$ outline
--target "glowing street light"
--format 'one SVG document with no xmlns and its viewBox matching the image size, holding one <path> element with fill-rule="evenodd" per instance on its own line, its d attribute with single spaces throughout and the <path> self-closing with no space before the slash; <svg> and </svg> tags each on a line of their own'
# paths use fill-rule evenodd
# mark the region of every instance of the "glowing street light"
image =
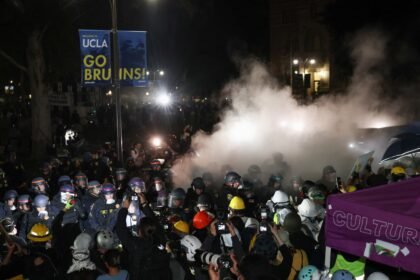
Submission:
<svg viewBox="0 0 420 280">
<path fill-rule="evenodd" d="M 162 143 L 162 139 L 159 137 L 153 137 L 151 140 L 152 145 L 155 147 L 160 147 Z"/>
<path fill-rule="evenodd" d="M 316 63 L 316 60 L 314 59 L 310 59 L 309 62 L 312 66 L 313 65 Z"/>
<path fill-rule="evenodd" d="M 157 100 L 156 100 L 159 105 L 166 107 L 166 106 L 170 105 L 171 101 L 172 101 L 170 96 L 168 94 L 164 93 L 165 94 L 160 94 L 157 98 Z"/>
<path fill-rule="evenodd" d="M 162 76 L 164 76 L 165 72 L 161 70 L 160 72 L 159 70 L 159 75 Z"/>
<path fill-rule="evenodd" d="M 298 65 L 299 64 L 299 60 L 298 59 L 294 59 L 293 62 L 294 65 Z"/>
</svg>

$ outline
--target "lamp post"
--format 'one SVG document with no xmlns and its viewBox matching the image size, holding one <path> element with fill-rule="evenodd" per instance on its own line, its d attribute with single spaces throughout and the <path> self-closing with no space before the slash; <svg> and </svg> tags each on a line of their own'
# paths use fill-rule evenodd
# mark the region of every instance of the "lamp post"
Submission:
<svg viewBox="0 0 420 280">
<path fill-rule="evenodd" d="M 120 86 L 119 71 L 119 57 L 118 44 L 117 21 L 117 0 L 112 0 L 111 6 L 112 16 L 112 33 L 113 45 L 113 62 L 112 66 L 113 80 L 112 86 L 114 90 L 115 94 L 116 118 L 116 138 L 117 158 L 119 163 L 122 164 L 123 162 L 123 142 L 122 129 L 121 106 Z"/>
</svg>

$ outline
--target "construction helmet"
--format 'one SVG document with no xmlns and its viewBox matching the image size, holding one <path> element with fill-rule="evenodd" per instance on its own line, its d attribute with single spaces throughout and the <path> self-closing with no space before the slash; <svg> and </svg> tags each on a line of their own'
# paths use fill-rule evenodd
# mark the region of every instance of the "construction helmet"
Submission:
<svg viewBox="0 0 420 280">
<path fill-rule="evenodd" d="M 234 196 L 230 201 L 229 206 L 230 209 L 235 210 L 244 210 L 245 208 L 245 204 L 242 198 L 238 196 Z"/>
<path fill-rule="evenodd" d="M 320 208 L 322 207 L 316 204 L 311 200 L 307 198 L 305 198 L 302 202 L 302 203 L 298 205 L 298 213 L 302 216 L 308 218 L 313 218 L 319 215 L 322 209 Z"/>
<path fill-rule="evenodd" d="M 321 275 L 319 271 L 318 268 L 312 265 L 308 265 L 301 268 L 301 269 L 298 275 L 298 280 L 313 280 L 318 279 L 322 276 Z"/>
<path fill-rule="evenodd" d="M 197 229 L 203 229 L 207 227 L 214 219 L 214 216 L 210 213 L 206 211 L 199 211 L 193 218 L 193 227 Z"/>
<path fill-rule="evenodd" d="M 406 175 L 406 172 L 404 168 L 400 166 L 396 166 L 391 169 L 391 174 L 394 175 Z"/>
<path fill-rule="evenodd" d="M 201 245 L 202 245 L 200 240 L 196 237 L 192 235 L 185 235 L 181 240 L 181 246 L 185 252 L 188 261 L 193 262 L 194 260 L 194 256 L 196 252 L 196 250 L 200 249 Z"/>
<path fill-rule="evenodd" d="M 353 186 L 354 185 L 350 185 L 346 187 L 348 188 L 345 190 L 349 193 L 357 191 L 357 187 Z"/>
<path fill-rule="evenodd" d="M 189 227 L 188 223 L 184 222 L 186 221 L 179 220 L 181 221 L 177 221 L 174 225 L 173 228 L 180 232 L 184 234 L 189 234 Z"/>
<path fill-rule="evenodd" d="M 336 270 L 332 276 L 331 280 L 355 280 L 355 276 L 354 278 L 353 274 L 346 270 Z"/>
<path fill-rule="evenodd" d="M 367 280 L 390 280 L 390 278 L 388 276 L 381 272 L 374 272 L 370 274 L 367 278 Z"/>
<path fill-rule="evenodd" d="M 108 250 L 113 248 L 114 244 L 114 235 L 111 231 L 107 230 L 102 230 L 98 232 L 96 238 L 96 243 L 98 248 L 106 249 Z"/>
<path fill-rule="evenodd" d="M 279 190 L 277 190 L 272 197 L 271 200 L 274 204 L 287 205 L 289 204 L 289 199 L 288 195 L 284 192 Z"/>
<path fill-rule="evenodd" d="M 34 224 L 27 235 L 28 240 L 30 240 L 34 242 L 44 242 L 48 241 L 52 239 L 52 235 L 50 231 L 46 225 L 42 223 L 37 223 L 35 224 Z"/>
</svg>

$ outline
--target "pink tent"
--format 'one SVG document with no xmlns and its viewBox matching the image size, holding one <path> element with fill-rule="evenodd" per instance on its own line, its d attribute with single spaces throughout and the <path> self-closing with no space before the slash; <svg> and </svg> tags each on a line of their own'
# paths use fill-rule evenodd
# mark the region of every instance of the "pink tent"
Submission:
<svg viewBox="0 0 420 280">
<path fill-rule="evenodd" d="M 415 273 L 420 275 L 420 177 L 404 181 L 347 194 L 332 195 L 328 198 L 327 205 L 326 230 L 326 247 L 332 248 L 358 256 L 363 256 L 374 261 Z M 329 267 L 329 254 L 327 249 L 326 263 Z"/>
</svg>

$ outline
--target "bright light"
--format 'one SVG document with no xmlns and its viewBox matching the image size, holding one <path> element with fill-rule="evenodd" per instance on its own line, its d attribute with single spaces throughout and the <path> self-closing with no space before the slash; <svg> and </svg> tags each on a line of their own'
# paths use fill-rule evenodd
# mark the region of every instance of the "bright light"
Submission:
<svg viewBox="0 0 420 280">
<path fill-rule="evenodd" d="M 30 95 L 29 93 L 29 99 L 33 98 L 32 97 L 31 93 Z"/>
<path fill-rule="evenodd" d="M 149 92 L 146 92 L 145 95 L 148 96 L 149 96 Z"/>
<path fill-rule="evenodd" d="M 162 94 L 157 97 L 157 103 L 163 106 L 168 106 L 171 102 L 171 97 L 167 94 Z"/>
<path fill-rule="evenodd" d="M 6 91 L 9 90 L 9 86 L 5 86 L 5 89 Z"/>
<path fill-rule="evenodd" d="M 149 76 L 150 74 L 150 72 L 148 71 L 146 71 L 146 75 Z"/>
<path fill-rule="evenodd" d="M 294 72 L 294 74 L 298 74 L 299 73 L 296 69 Z"/>
<path fill-rule="evenodd" d="M 166 73 L 163 71 L 159 71 L 159 75 L 162 76 Z"/>
<path fill-rule="evenodd" d="M 299 61 L 298 59 L 294 59 L 293 62 L 294 65 L 296 65 L 300 62 Z"/>
<path fill-rule="evenodd" d="M 155 137 L 151 139 L 151 142 L 153 146 L 157 147 L 161 146 L 162 142 L 162 139 L 159 137 Z"/>
<path fill-rule="evenodd" d="M 112 96 L 112 92 L 110 89 L 106 94 L 106 96 Z"/>
<path fill-rule="evenodd" d="M 314 59 L 310 59 L 309 62 L 311 65 L 315 64 L 316 62 L 316 60 Z"/>
<path fill-rule="evenodd" d="M 352 149 L 355 147 L 355 144 L 353 143 L 349 143 L 348 146 L 351 150 Z"/>
<path fill-rule="evenodd" d="M 319 74 L 321 78 L 326 78 L 328 75 L 328 71 L 324 70 L 320 70 L 322 71 L 319 71 Z"/>
<path fill-rule="evenodd" d="M 13 84 L 13 80 L 10 80 L 10 83 Z"/>
</svg>

